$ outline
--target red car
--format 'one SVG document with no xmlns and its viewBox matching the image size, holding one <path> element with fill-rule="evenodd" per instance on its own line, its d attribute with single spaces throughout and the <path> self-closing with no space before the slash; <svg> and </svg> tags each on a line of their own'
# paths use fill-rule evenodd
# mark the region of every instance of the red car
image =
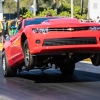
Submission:
<svg viewBox="0 0 100 100">
<path fill-rule="evenodd" d="M 40 18 L 28 19 L 24 19 L 23 22 L 19 24 L 18 28 L 18 32 L 12 37 L 6 40 L 4 47 L 2 51 L 2 61 L 3 75 L 6 77 L 12 76 L 16 76 L 18 70 L 19 71 L 26 70 L 28 71 L 32 69 L 41 69 L 43 72 L 44 70 L 52 67 L 52 64 L 55 64 L 55 68 L 60 68 L 62 74 L 73 74 L 75 67 L 75 63 L 82 60 L 87 58 L 91 58 L 93 65 L 98 66 L 100 65 L 100 24 L 94 23 L 83 23 L 74 18 L 63 18 L 49 17 L 47 18 Z"/>
</svg>

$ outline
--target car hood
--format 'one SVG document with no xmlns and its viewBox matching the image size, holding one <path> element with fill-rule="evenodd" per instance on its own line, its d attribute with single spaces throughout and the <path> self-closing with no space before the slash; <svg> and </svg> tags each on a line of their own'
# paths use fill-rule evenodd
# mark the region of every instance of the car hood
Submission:
<svg viewBox="0 0 100 100">
<path fill-rule="evenodd" d="M 70 28 L 77 27 L 83 27 L 96 26 L 100 26 L 100 24 L 96 23 L 84 22 L 84 23 L 79 21 L 78 19 L 74 18 L 62 18 L 60 19 L 53 19 L 47 20 L 41 23 L 42 24 L 34 25 L 29 25 L 33 28 L 41 28 L 39 27 L 43 28 L 47 27 L 52 28 L 56 28 L 54 27 L 59 28 L 60 28 L 63 27 L 61 28 L 65 27 L 63 28 L 68 27 L 72 27 Z"/>
</svg>

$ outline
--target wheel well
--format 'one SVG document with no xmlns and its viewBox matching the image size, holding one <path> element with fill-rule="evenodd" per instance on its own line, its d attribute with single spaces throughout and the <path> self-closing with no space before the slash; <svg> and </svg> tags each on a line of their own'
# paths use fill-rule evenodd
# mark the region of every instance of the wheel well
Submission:
<svg viewBox="0 0 100 100">
<path fill-rule="evenodd" d="M 21 40 L 21 45 L 23 49 L 23 45 L 25 41 L 27 38 L 25 34 L 26 33 L 22 33 Z"/>
</svg>

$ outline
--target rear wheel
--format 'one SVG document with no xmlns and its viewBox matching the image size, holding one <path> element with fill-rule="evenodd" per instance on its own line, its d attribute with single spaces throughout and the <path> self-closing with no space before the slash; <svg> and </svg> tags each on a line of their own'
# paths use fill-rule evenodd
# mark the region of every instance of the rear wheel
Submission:
<svg viewBox="0 0 100 100">
<path fill-rule="evenodd" d="M 2 58 L 2 68 L 4 77 L 12 77 L 16 76 L 17 72 L 17 68 L 12 68 L 9 66 L 7 58 L 6 53 L 7 52 L 3 51 Z"/>
<path fill-rule="evenodd" d="M 28 43 L 26 39 L 23 46 L 24 57 L 25 67 L 29 70 L 34 68 L 34 61 L 33 57 L 30 53 Z"/>
<path fill-rule="evenodd" d="M 64 75 L 72 75 L 75 69 L 75 64 L 67 64 L 69 65 L 65 64 L 62 64 L 60 68 L 61 73 Z"/>
<path fill-rule="evenodd" d="M 100 53 L 94 54 L 94 57 L 91 58 L 92 64 L 95 66 L 99 66 L 100 64 Z"/>
</svg>

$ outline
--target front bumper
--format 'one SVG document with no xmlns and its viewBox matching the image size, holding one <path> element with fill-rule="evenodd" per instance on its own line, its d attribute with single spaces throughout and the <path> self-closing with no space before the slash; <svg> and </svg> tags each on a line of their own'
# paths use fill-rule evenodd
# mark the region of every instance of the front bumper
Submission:
<svg viewBox="0 0 100 100">
<path fill-rule="evenodd" d="M 80 52 L 85 53 L 93 53 L 100 52 L 100 44 L 95 44 L 97 45 L 72 45 L 64 46 L 66 45 L 62 46 L 51 46 L 47 47 L 49 46 L 41 47 L 36 47 L 32 50 L 31 51 L 30 50 L 31 54 L 35 55 L 36 53 L 36 55 L 40 54 L 38 55 L 44 54 L 42 55 L 56 54 L 69 53 L 73 52 L 74 53 L 75 52 L 76 53 Z"/>
<path fill-rule="evenodd" d="M 44 54 L 50 55 L 48 54 L 55 54 L 70 53 L 75 52 L 75 53 L 79 52 L 88 53 L 93 53 L 100 52 L 100 31 L 93 32 L 89 31 L 84 31 L 80 32 L 73 32 L 63 33 L 57 32 L 59 33 L 52 33 L 54 32 L 44 35 L 38 35 L 40 34 L 33 36 L 36 37 L 32 40 L 35 40 L 40 39 L 42 41 L 41 44 L 37 45 L 35 45 L 35 42 L 33 46 L 31 43 L 31 47 L 30 50 L 31 54 L 36 55 L 41 54 L 45 55 Z"/>
</svg>

